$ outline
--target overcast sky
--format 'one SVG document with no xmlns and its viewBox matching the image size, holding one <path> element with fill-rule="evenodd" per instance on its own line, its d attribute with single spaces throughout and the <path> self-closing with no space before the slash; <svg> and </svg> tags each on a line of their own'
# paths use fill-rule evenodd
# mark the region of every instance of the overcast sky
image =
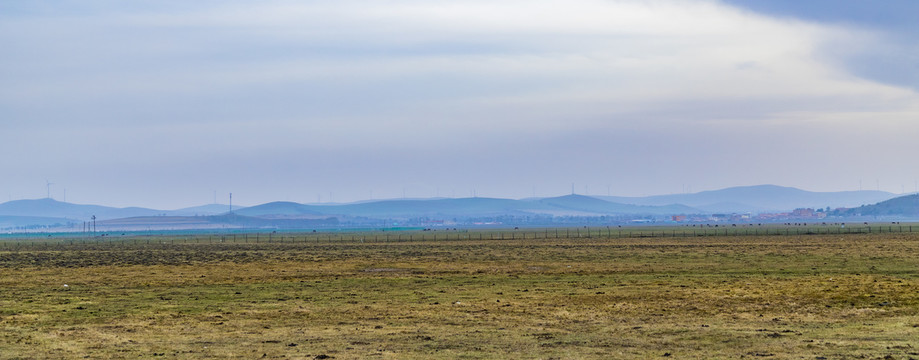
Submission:
<svg viewBox="0 0 919 360">
<path fill-rule="evenodd" d="M 741 185 L 774 184 L 818 191 L 877 189 L 898 193 L 915 191 L 919 172 L 915 157 L 919 149 L 919 36 L 912 18 L 919 10 L 916 1 L 796 0 L 508 1 L 78 1 L 0 1 L 0 200 L 46 197 L 46 179 L 53 198 L 68 202 L 169 209 L 212 203 L 215 190 L 223 204 L 231 191 L 236 204 L 252 205 L 277 200 L 304 202 L 443 196 L 532 197 L 580 193 L 630 196 L 702 191 Z"/>
</svg>

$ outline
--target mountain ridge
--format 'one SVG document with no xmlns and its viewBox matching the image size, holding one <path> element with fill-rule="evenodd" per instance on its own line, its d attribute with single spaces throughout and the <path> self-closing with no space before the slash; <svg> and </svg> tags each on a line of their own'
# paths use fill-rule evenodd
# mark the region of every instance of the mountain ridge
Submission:
<svg viewBox="0 0 919 360">
<path fill-rule="evenodd" d="M 795 208 L 853 207 L 877 203 L 895 198 L 894 194 L 875 191 L 813 192 L 790 187 L 771 185 L 756 185 L 721 189 L 689 194 L 657 195 L 645 197 L 590 196 L 577 194 L 540 198 L 511 199 L 480 197 L 459 198 L 393 199 L 330 204 L 304 204 L 287 201 L 275 201 L 248 207 L 233 208 L 233 215 L 284 221 L 303 220 L 316 220 L 336 218 L 345 221 L 356 219 L 370 220 L 436 218 L 444 219 L 477 218 L 504 216 L 520 217 L 545 216 L 553 217 L 640 216 L 697 215 L 724 213 L 788 212 Z M 66 222 L 78 223 L 90 220 L 94 215 L 98 221 L 126 218 L 165 216 L 219 216 L 228 214 L 229 205 L 211 204 L 174 210 L 161 210 L 138 207 L 117 208 L 98 205 L 71 204 L 47 198 L 41 199 L 12 201 L 0 204 L 0 216 L 5 216 L 4 224 L 8 227 Z"/>
<path fill-rule="evenodd" d="M 684 194 L 657 195 L 642 197 L 597 196 L 599 198 L 617 202 L 632 203 L 638 205 L 657 205 L 675 203 L 704 209 L 713 212 L 749 212 L 753 213 L 790 211 L 796 208 L 853 207 L 875 203 L 897 197 L 893 193 L 871 190 L 825 192 L 813 192 L 788 186 L 765 185 L 742 186 Z"/>
</svg>

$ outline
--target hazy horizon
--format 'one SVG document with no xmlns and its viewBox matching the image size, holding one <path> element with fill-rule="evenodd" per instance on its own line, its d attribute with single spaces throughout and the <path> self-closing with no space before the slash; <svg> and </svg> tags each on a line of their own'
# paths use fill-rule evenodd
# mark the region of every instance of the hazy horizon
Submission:
<svg viewBox="0 0 919 360">
<path fill-rule="evenodd" d="M 485 198 L 518 200 L 555 198 L 570 195 L 575 195 L 602 198 L 629 198 L 640 199 L 648 197 L 688 195 L 694 195 L 707 192 L 739 188 L 771 186 L 801 190 L 816 193 L 828 193 L 822 192 L 770 184 L 762 184 L 758 185 L 742 186 L 680 193 L 668 193 L 631 196 L 624 196 L 612 194 L 590 194 L 574 192 L 542 196 L 527 196 L 521 197 L 483 196 L 475 194 L 467 196 L 434 196 L 404 197 L 365 199 L 359 199 L 351 201 L 315 202 L 278 199 L 252 204 L 244 204 L 233 202 L 233 209 L 239 209 L 274 202 L 292 202 L 307 205 L 342 205 L 380 201 L 405 200 L 423 200 L 456 199 Z M 158 210 L 180 210 L 188 208 L 203 207 L 212 205 L 219 206 L 230 206 L 228 195 L 226 199 L 218 199 L 209 203 L 202 203 L 174 208 L 160 208 L 135 204 L 123 206 L 117 206 L 108 204 L 91 202 L 83 203 L 66 202 L 79 205 L 98 205 L 112 207 L 137 207 Z M 917 191 L 902 193 L 881 192 L 896 197 L 918 193 Z M 13 199 L 17 200 L 43 200 L 47 199 L 63 202 L 66 200 L 44 197 L 41 198 Z M 879 190 L 864 189 L 863 192 L 875 192 Z M 626 201 L 619 203 L 628 204 L 633 204 Z M 859 192 L 862 190 L 851 190 L 851 192 Z M 850 192 L 850 190 L 843 190 L 839 192 Z M 0 201 L 1 205 L 9 201 Z M 673 203 L 679 205 L 686 205 L 678 203 Z"/>
<path fill-rule="evenodd" d="M 773 1 L 732 0 L 512 1 L 340 1 L 329 3 L 282 1 L 251 2 L 97 1 L 9 2 L 0 4 L 0 140 L 0 201 L 43 198 L 50 197 L 74 203 L 178 209 L 216 202 L 250 206 L 272 201 L 339 203 L 388 198 L 471 197 L 529 198 L 577 194 L 627 196 L 692 193 L 738 186 L 773 184 L 817 192 L 871 190 L 902 194 L 919 191 L 919 169 L 908 160 L 919 148 L 914 138 L 919 131 L 919 34 L 910 15 L 919 12 L 919 3 L 902 0 L 873 4 L 855 0 Z"/>
</svg>

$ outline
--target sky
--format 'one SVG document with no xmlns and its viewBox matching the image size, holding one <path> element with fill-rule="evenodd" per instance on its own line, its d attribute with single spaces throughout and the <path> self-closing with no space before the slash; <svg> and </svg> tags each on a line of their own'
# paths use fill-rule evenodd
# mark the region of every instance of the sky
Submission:
<svg viewBox="0 0 919 360">
<path fill-rule="evenodd" d="M 435 1 L 406 0 L 272 1 L 0 1 L 0 195 L 0 201 L 50 197 L 67 202 L 174 209 L 219 201 L 251 206 L 271 201 L 340 202 L 403 197 L 523 197 L 578 194 L 635 196 L 702 191 L 743 185 L 775 184 L 815 191 L 882 190 L 896 193 L 917 191 L 919 171 L 914 158 L 919 148 L 919 32 L 910 17 L 919 12 L 919 1 L 816 0 L 810 1 L 699 0 Z"/>
</svg>

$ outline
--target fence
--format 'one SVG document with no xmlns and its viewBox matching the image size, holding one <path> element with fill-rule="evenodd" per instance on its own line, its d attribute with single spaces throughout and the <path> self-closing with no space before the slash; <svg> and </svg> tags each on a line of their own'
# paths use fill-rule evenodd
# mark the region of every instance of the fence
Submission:
<svg viewBox="0 0 919 360">
<path fill-rule="evenodd" d="M 660 238 L 690 238 L 724 236 L 796 236 L 842 234 L 906 233 L 919 232 L 919 224 L 892 225 L 836 226 L 777 226 L 773 225 L 759 226 L 753 225 L 706 227 L 589 227 L 502 229 L 471 229 L 426 231 L 418 230 L 384 231 L 377 230 L 369 231 L 291 232 L 252 232 L 213 234 L 169 234 L 151 235 L 147 234 L 103 235 L 60 235 L 50 234 L 16 236 L 8 235 L 0 239 L 0 249 L 40 248 L 80 244 L 136 245 L 141 244 L 209 244 L 226 243 L 230 244 L 339 243 L 366 243 L 449 241 L 470 241 L 581 239 Z"/>
</svg>

